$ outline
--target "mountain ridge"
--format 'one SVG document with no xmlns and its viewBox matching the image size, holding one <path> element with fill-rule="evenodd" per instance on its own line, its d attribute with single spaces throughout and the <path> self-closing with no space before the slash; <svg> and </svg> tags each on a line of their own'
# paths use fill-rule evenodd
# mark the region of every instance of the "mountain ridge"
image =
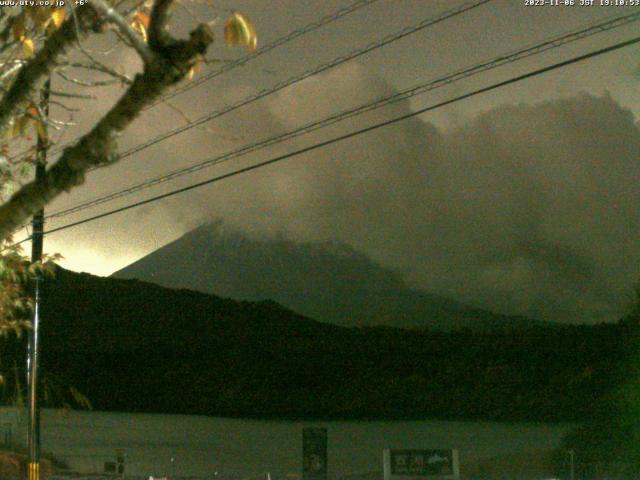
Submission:
<svg viewBox="0 0 640 480">
<path fill-rule="evenodd" d="M 383 267 L 349 246 L 335 242 L 313 243 L 297 243 L 281 238 L 265 240 L 252 239 L 237 230 L 229 229 L 219 221 L 199 227 L 113 274 L 113 278 L 137 278 L 171 288 L 187 288 L 230 298 L 253 301 L 269 299 L 311 318 L 340 325 L 360 326 L 391 325 L 403 328 L 435 328 L 446 330 L 461 328 L 488 329 L 541 325 L 545 322 L 524 317 L 498 314 L 444 297 L 408 287 L 399 273 Z"/>
<path fill-rule="evenodd" d="M 627 377 L 621 366 L 630 345 L 637 341 L 631 325 L 625 323 L 596 325 L 535 326 L 507 331 L 481 332 L 465 329 L 454 332 L 401 329 L 389 326 L 347 327 L 311 320 L 271 301 L 259 302 L 238 301 L 187 290 L 174 290 L 141 281 L 99 277 L 59 269 L 55 279 L 45 281 L 42 291 L 41 360 L 43 384 L 58 386 L 49 390 L 49 399 L 70 385 L 87 396 L 97 410 L 283 419 L 422 419 L 526 421 L 574 421 L 589 418 L 600 401 Z M 24 362 L 24 342 L 0 338 L 5 366 Z"/>
</svg>

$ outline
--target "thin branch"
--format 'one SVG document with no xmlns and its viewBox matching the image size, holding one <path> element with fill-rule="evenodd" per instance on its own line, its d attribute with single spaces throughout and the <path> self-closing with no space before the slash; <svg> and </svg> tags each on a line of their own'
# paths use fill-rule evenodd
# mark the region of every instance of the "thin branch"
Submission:
<svg viewBox="0 0 640 480">
<path fill-rule="evenodd" d="M 68 121 L 56 120 L 52 120 L 54 119 L 48 121 L 57 126 L 57 130 L 60 130 L 62 126 L 63 127 L 68 128 L 66 127 L 77 126 L 77 122 Z M 68 109 L 69 112 L 76 112 L 79 110 L 73 109 Z M 67 108 L 62 105 L 58 104 L 60 106 L 64 108 Z M 49 102 L 52 103 L 54 102 Z"/>
<path fill-rule="evenodd" d="M 56 73 L 58 75 L 63 79 L 69 82 L 85 87 L 98 87 L 109 86 L 120 81 L 117 79 L 113 79 L 98 81 L 99 80 L 92 81 L 88 81 L 82 80 L 78 78 L 69 76 L 64 70 L 57 70 Z"/>
<path fill-rule="evenodd" d="M 186 113 L 171 102 L 165 99 L 161 102 L 166 105 L 180 115 L 183 119 L 187 125 L 191 125 L 193 122 L 187 115 Z"/>
<path fill-rule="evenodd" d="M 101 55 L 103 56 L 107 56 L 113 53 L 120 44 L 120 39 L 118 36 L 116 39 L 115 37 L 113 44 L 108 47 L 104 50 L 99 51 L 94 49 L 91 49 L 86 47 L 85 46 L 83 51 L 93 54 Z"/>
<path fill-rule="evenodd" d="M 12 84 L 0 101 L 0 130 L 4 129 L 10 120 L 27 101 L 31 94 L 44 78 L 49 74 L 55 63 L 56 58 L 76 39 L 76 32 L 73 20 L 67 19 L 45 42 L 43 46 L 30 61 L 28 61 L 16 76 Z M 94 12 L 86 5 L 79 8 L 78 16 L 86 20 Z"/>
<path fill-rule="evenodd" d="M 21 154 L 20 158 L 17 158 L 13 160 L 9 160 L 12 165 L 23 163 L 22 162 L 26 159 L 24 158 L 36 152 L 37 148 L 35 145 L 33 145 L 21 153 Z"/>
<path fill-rule="evenodd" d="M 137 0 L 121 13 L 123 17 L 127 18 L 130 15 L 138 10 L 139 10 L 139 8 L 145 4 L 145 0 Z M 126 2 L 123 1 L 118 3 L 121 5 Z"/>
<path fill-rule="evenodd" d="M 127 84 L 131 84 L 131 79 L 124 75 L 112 69 L 101 62 L 94 57 L 91 51 L 90 51 L 81 44 L 80 37 L 78 37 L 78 48 L 81 53 L 88 58 L 96 70 L 106 73 L 118 78 L 122 81 Z M 76 24 L 78 23 L 75 14 L 75 10 L 73 10 Z"/>
<path fill-rule="evenodd" d="M 0 47 L 0 53 L 2 53 L 18 43 L 14 40 L 16 39 L 9 40 L 11 36 L 12 24 L 13 20 L 16 16 L 7 16 L 6 19 L 5 24 L 3 28 L 0 32 L 0 39 L 2 39 L 2 44 Z M 4 10 L 0 10 L 1 11 L 4 13 Z"/>
<path fill-rule="evenodd" d="M 39 115 L 33 115 L 28 109 L 24 115 L 32 120 L 36 122 L 40 122 L 44 121 L 45 124 L 59 131 L 61 128 L 58 123 L 54 120 L 43 114 L 41 107 L 33 103 L 33 109 L 34 107 Z"/>
<path fill-rule="evenodd" d="M 126 84 L 132 83 L 132 79 L 126 75 L 108 66 L 97 60 L 90 56 L 90 63 L 74 62 L 66 64 L 67 67 L 84 69 L 86 70 L 97 71 L 111 76 L 116 78 L 122 82 Z"/>
<path fill-rule="evenodd" d="M 193 125 L 193 120 L 189 118 L 189 117 L 184 111 L 168 100 L 165 99 L 161 102 L 180 115 L 187 125 Z M 207 124 L 203 124 L 201 125 L 197 125 L 194 127 L 203 130 L 213 134 L 220 134 L 217 132 Z"/>
<path fill-rule="evenodd" d="M 19 70 L 19 69 L 23 67 L 26 62 L 25 62 L 21 60 L 14 60 L 14 65 L 0 75 L 0 81 L 3 81 L 8 77 Z"/>
<path fill-rule="evenodd" d="M 76 8 L 73 7 L 75 6 L 71 6 L 72 17 L 73 19 L 77 34 L 76 36 L 76 40 L 77 46 L 81 51 L 84 50 L 80 33 L 81 29 L 80 26 L 80 22 L 77 15 Z"/>
<path fill-rule="evenodd" d="M 56 96 L 70 98 L 84 99 L 93 100 L 98 98 L 94 95 L 79 94 L 75 93 L 64 92 L 56 90 L 52 90 L 49 95 Z"/>
<path fill-rule="evenodd" d="M 70 113 L 76 113 L 80 111 L 80 109 L 70 107 L 59 101 L 50 99 L 49 102 L 51 105 L 55 105 L 61 108 Z M 65 123 L 63 124 L 70 126 L 74 126 L 77 124 L 76 123 L 57 121 L 59 120 L 51 120 L 59 124 Z"/>
<path fill-rule="evenodd" d="M 91 0 L 91 6 L 107 21 L 115 25 L 121 34 L 125 36 L 132 46 L 138 53 L 146 64 L 153 61 L 153 53 L 134 29 L 129 24 L 126 19 L 119 14 L 116 10 L 103 0 Z"/>
</svg>

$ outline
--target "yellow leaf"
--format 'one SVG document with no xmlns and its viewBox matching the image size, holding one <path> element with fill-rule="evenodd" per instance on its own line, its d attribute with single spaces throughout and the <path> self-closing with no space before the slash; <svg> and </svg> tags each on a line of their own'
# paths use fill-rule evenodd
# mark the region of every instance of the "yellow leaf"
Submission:
<svg viewBox="0 0 640 480">
<path fill-rule="evenodd" d="M 55 10 L 54 10 L 52 14 L 51 15 L 51 21 L 53 25 L 57 28 L 61 26 L 65 19 L 65 12 L 64 8 L 60 8 Z"/>
<path fill-rule="evenodd" d="M 35 47 L 33 41 L 29 38 L 24 38 L 22 41 L 22 47 L 23 53 L 26 58 L 33 56 L 35 49 Z"/>
<path fill-rule="evenodd" d="M 226 44 L 233 45 L 239 44 L 246 47 L 249 51 L 254 51 L 257 46 L 257 36 L 252 22 L 245 16 L 236 12 L 226 21 L 224 28 L 224 37 Z"/>
<path fill-rule="evenodd" d="M 145 28 L 146 29 L 148 29 L 150 24 L 150 17 L 146 14 L 143 12 L 137 12 L 134 17 L 134 21 L 136 20 L 142 24 Z"/>
<path fill-rule="evenodd" d="M 135 14 L 131 23 L 131 26 L 139 32 L 143 38 L 146 43 L 148 39 L 147 31 L 150 23 L 150 19 L 148 15 L 140 11 Z"/>
<path fill-rule="evenodd" d="M 191 81 L 196 73 L 198 73 L 201 68 L 202 60 L 198 60 L 191 68 L 188 73 L 187 76 L 188 80 Z"/>
<path fill-rule="evenodd" d="M 138 15 L 136 15 L 131 23 L 131 26 L 139 32 L 143 38 L 143 39 L 146 43 L 148 39 L 146 28 L 144 24 L 144 21 L 139 18 L 138 19 Z"/>
</svg>

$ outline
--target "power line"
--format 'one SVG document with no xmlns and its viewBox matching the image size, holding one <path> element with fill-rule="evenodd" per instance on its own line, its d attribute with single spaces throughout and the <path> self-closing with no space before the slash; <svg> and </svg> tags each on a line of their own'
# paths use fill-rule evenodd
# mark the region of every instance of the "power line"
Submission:
<svg viewBox="0 0 640 480">
<path fill-rule="evenodd" d="M 338 57 L 313 69 L 309 70 L 278 83 L 267 89 L 261 90 L 257 93 L 201 117 L 192 122 L 164 133 L 131 148 L 121 154 L 118 158 L 121 160 L 163 141 L 250 104 L 295 84 L 303 80 L 335 67 L 425 29 L 490 2 L 494 0 L 475 0 L 446 11 L 434 17 L 427 18 L 412 27 L 407 27 L 395 33 L 388 35 L 381 39 L 349 53 Z M 64 146 L 55 149 L 55 154 L 62 150 Z M 89 170 L 95 170 L 96 167 Z"/>
<path fill-rule="evenodd" d="M 612 18 L 575 31 L 570 32 L 522 49 L 508 53 L 432 80 L 352 109 L 346 110 L 268 139 L 254 143 L 197 164 L 182 168 L 143 182 L 138 183 L 111 193 L 53 213 L 47 216 L 48 220 L 62 217 L 114 200 L 203 169 L 265 148 L 353 117 L 430 91 L 489 70 L 533 56 L 581 39 L 631 23 L 640 19 L 640 12 Z"/>
<path fill-rule="evenodd" d="M 373 131 L 466 99 L 484 93 L 491 91 L 555 70 L 601 55 L 635 44 L 640 43 L 640 36 L 635 38 L 622 42 L 545 67 L 481 88 L 415 111 L 354 131 L 258 163 L 184 187 L 90 217 L 59 227 L 43 232 L 49 234 L 64 230 L 97 220 L 118 213 L 166 198 L 207 185 L 211 184 L 297 156 Z M 32 239 L 26 238 L 12 245 L 16 246 Z"/>
<path fill-rule="evenodd" d="M 215 78 L 236 68 L 244 65 L 258 57 L 311 32 L 340 19 L 341 18 L 374 3 L 379 0 L 358 0 L 353 3 L 304 26 L 291 32 L 284 36 L 279 38 L 274 41 L 259 48 L 255 52 L 225 64 L 219 68 L 191 81 L 187 85 L 177 88 L 166 94 L 144 109 L 147 110 L 168 99 L 172 98 L 209 80 Z M 14 160 L 27 154 L 27 150 L 9 157 L 10 160 Z M 66 145 L 64 145 L 50 151 L 50 156 L 62 151 Z"/>
<path fill-rule="evenodd" d="M 207 81 L 215 78 L 239 66 L 243 66 L 250 61 L 270 51 L 343 17 L 377 1 L 378 0 L 358 0 L 352 4 L 322 18 L 275 40 L 271 43 L 259 48 L 254 52 L 227 64 L 196 79 L 181 87 L 179 87 L 166 94 L 145 109 L 150 108 L 161 102 L 174 97 L 180 94 L 196 87 Z"/>
<path fill-rule="evenodd" d="M 410 35 L 488 3 L 494 0 L 477 0 L 460 5 L 434 17 L 426 18 L 414 26 L 404 28 L 398 32 L 388 35 L 377 41 L 332 60 L 317 67 L 278 83 L 268 89 L 264 89 L 239 101 L 208 114 L 188 124 L 157 136 L 124 152 L 119 158 L 123 159 L 165 140 L 243 107 L 302 81 L 325 71 L 395 42 Z"/>
</svg>

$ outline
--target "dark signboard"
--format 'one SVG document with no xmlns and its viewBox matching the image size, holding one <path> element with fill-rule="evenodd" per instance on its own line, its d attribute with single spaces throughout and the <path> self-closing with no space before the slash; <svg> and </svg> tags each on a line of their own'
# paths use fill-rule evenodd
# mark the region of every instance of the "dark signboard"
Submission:
<svg viewBox="0 0 640 480">
<path fill-rule="evenodd" d="M 303 480 L 326 480 L 327 476 L 327 428 L 303 428 Z"/>
</svg>

